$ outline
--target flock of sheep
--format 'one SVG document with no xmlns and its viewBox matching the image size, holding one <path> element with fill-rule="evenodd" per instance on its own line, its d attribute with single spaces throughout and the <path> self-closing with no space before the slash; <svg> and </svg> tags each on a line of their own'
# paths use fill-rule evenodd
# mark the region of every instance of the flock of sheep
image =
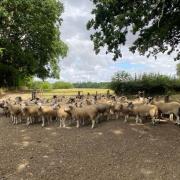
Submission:
<svg viewBox="0 0 180 180">
<path fill-rule="evenodd" d="M 28 127 L 31 124 L 38 123 L 42 123 L 42 127 L 46 126 L 53 121 L 59 121 L 60 127 L 65 127 L 71 124 L 76 124 L 77 128 L 81 126 L 86 125 L 90 122 L 93 129 L 96 123 L 112 119 L 120 119 L 122 116 L 126 123 L 130 117 L 134 117 L 137 123 L 142 123 L 142 118 L 151 118 L 153 125 L 165 116 L 168 116 L 169 120 L 174 122 L 175 124 L 180 125 L 180 121 L 179 117 L 180 111 L 180 103 L 173 101 L 164 101 L 151 98 L 145 98 L 140 96 L 135 99 L 131 100 L 127 99 L 127 97 L 123 96 L 122 97 L 109 95 L 107 96 L 95 95 L 89 95 L 85 96 L 81 95 L 79 96 L 70 96 L 72 97 L 58 96 L 60 97 L 54 96 L 51 100 L 37 98 L 33 100 L 22 100 L 22 98 L 18 96 L 15 100 L 9 99 L 0 101 L 0 107 L 3 111 L 5 116 L 10 117 L 13 124 L 26 123 Z"/>
</svg>

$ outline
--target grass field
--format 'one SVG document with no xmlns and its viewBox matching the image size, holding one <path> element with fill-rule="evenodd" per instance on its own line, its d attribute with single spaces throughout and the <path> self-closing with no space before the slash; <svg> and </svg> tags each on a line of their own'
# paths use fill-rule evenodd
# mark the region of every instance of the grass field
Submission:
<svg viewBox="0 0 180 180">
<path fill-rule="evenodd" d="M 52 96 L 55 95 L 63 95 L 67 96 L 76 95 L 78 94 L 78 90 L 79 91 L 82 93 L 80 94 L 87 95 L 87 93 L 90 93 L 90 95 L 95 94 L 96 94 L 96 92 L 99 94 L 107 94 L 108 89 L 101 89 L 85 88 L 74 88 L 72 89 L 59 89 L 47 91 L 43 91 L 42 93 L 38 93 L 42 96 L 47 98 Z M 112 95 L 113 93 L 113 91 L 111 90 L 109 90 Z"/>
<path fill-rule="evenodd" d="M 41 98 L 50 98 L 54 96 L 52 95 L 56 95 L 58 96 L 62 95 L 67 96 L 77 95 L 79 90 L 82 93 L 80 94 L 87 95 L 87 93 L 90 93 L 90 95 L 96 94 L 96 92 L 99 94 L 107 94 L 107 91 L 109 90 L 111 95 L 112 94 L 115 93 L 112 90 L 107 89 L 101 89 L 85 88 L 74 88 L 72 89 L 60 89 L 50 90 L 38 91 L 38 95 L 37 96 Z M 31 98 L 31 91 L 27 91 L 29 92 L 10 92 L 2 93 L 6 96 L 2 96 L 5 98 L 10 97 L 14 98 L 18 96 L 22 96 L 23 99 Z"/>
</svg>

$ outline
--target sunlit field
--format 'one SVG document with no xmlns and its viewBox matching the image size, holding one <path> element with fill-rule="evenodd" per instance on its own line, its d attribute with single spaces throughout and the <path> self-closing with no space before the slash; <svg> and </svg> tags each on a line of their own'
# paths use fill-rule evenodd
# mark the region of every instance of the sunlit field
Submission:
<svg viewBox="0 0 180 180">
<path fill-rule="evenodd" d="M 73 88 L 71 89 L 61 89 L 45 90 L 37 90 L 37 97 L 44 98 L 51 98 L 55 95 L 59 96 L 63 95 L 64 96 L 70 96 L 77 95 L 79 90 L 80 92 L 80 94 L 83 95 L 88 95 L 86 94 L 90 93 L 90 95 L 95 95 L 96 93 L 100 95 L 107 94 L 107 91 L 109 90 L 110 94 L 114 94 L 114 92 L 113 91 L 109 89 L 102 89 L 88 88 Z M 6 94 L 10 97 L 14 98 L 18 96 L 22 96 L 23 99 L 26 99 L 31 98 L 31 91 L 27 91 L 29 92 L 17 92 L 11 93 L 13 92 L 5 93 Z"/>
<path fill-rule="evenodd" d="M 40 91 L 42 92 L 38 93 L 44 97 L 50 97 L 54 95 L 62 95 L 66 96 L 77 95 L 78 93 L 79 90 L 82 95 L 87 95 L 89 92 L 92 96 L 92 94 L 96 94 L 96 92 L 99 94 L 107 94 L 108 89 L 100 89 L 84 88 L 75 88 L 71 89 L 60 89 L 45 91 Z M 112 95 L 113 93 L 113 91 L 111 90 L 109 90 Z"/>
</svg>

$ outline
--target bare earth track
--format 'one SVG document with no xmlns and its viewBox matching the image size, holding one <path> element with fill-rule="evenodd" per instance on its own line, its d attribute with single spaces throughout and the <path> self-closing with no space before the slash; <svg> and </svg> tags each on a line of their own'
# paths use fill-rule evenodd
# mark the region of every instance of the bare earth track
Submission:
<svg viewBox="0 0 180 180">
<path fill-rule="evenodd" d="M 10 123 L 8 119 L 4 118 L 0 120 L 0 180 L 18 180 L 22 179 L 43 180 L 114 180 L 144 180 L 148 179 L 152 180 L 165 180 L 180 179 L 180 128 L 170 123 L 161 123 L 153 128 L 149 122 L 144 125 L 135 125 L 134 122 L 126 124 L 119 120 L 106 122 L 99 124 L 93 131 L 89 126 L 78 129 L 74 127 L 70 129 L 60 129 L 56 123 L 42 129 L 39 124 L 33 125 L 28 128 L 24 124 L 15 126 Z"/>
</svg>

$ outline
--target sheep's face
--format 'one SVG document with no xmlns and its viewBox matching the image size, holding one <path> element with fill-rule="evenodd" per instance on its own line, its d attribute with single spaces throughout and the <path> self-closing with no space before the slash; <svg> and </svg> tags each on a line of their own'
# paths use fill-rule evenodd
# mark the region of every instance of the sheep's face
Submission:
<svg viewBox="0 0 180 180">
<path fill-rule="evenodd" d="M 66 107 L 65 106 L 64 111 L 69 113 L 73 110 L 73 106 L 68 106 L 70 107 Z"/>
<path fill-rule="evenodd" d="M 153 101 L 153 97 L 148 97 L 147 100 L 148 98 L 148 103 L 151 103 Z"/>
<path fill-rule="evenodd" d="M 132 102 L 130 102 L 127 107 L 129 110 L 132 110 L 134 106 Z"/>
<path fill-rule="evenodd" d="M 55 104 L 51 107 L 53 107 L 53 110 L 57 110 L 61 108 L 61 105 L 59 104 Z"/>
</svg>

